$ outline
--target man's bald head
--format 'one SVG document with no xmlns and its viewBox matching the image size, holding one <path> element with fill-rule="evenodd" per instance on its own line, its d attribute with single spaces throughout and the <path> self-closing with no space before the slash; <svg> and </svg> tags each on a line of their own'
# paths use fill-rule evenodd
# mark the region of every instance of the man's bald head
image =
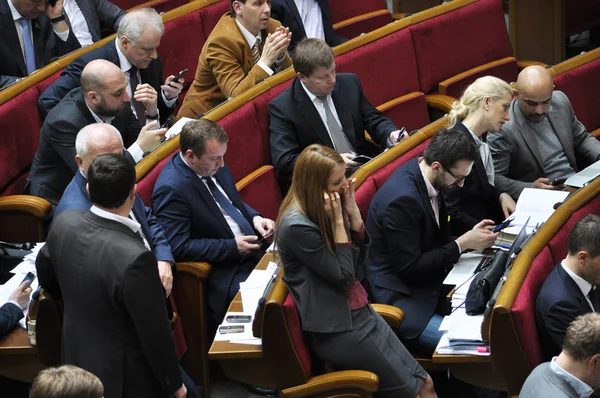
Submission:
<svg viewBox="0 0 600 398">
<path fill-rule="evenodd" d="M 124 109 L 126 105 L 130 100 L 130 97 L 126 90 L 128 82 L 120 68 L 116 65 L 108 61 L 99 59 L 92 61 L 86 65 L 82 72 L 80 82 L 82 88 L 85 101 L 89 107 L 102 121 L 106 121 L 107 118 L 119 115 Z"/>
<path fill-rule="evenodd" d="M 90 62 L 83 69 L 80 80 L 80 84 L 84 92 L 88 92 L 92 90 L 101 91 L 105 89 L 110 83 L 112 81 L 124 79 L 123 73 L 119 67 L 113 63 L 102 59 L 98 59 Z"/>
<path fill-rule="evenodd" d="M 75 145 L 76 147 L 76 161 L 82 173 L 87 176 L 87 170 L 92 161 L 99 155 L 104 154 L 123 154 L 123 143 L 122 138 L 118 130 L 113 126 L 109 124 L 99 123 L 95 123 L 87 126 L 80 130 L 77 136 Z"/>
<path fill-rule="evenodd" d="M 535 123 L 539 123 L 544 119 L 552 98 L 552 94 L 554 87 L 552 76 L 549 70 L 541 66 L 536 65 L 527 67 L 520 72 L 517 81 L 517 99 L 521 110 L 526 117 L 531 121 Z"/>
</svg>

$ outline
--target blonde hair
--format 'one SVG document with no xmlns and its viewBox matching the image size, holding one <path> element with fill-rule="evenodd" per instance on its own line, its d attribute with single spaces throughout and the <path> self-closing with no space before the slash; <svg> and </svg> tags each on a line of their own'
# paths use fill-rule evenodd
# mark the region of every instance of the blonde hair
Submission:
<svg viewBox="0 0 600 398">
<path fill-rule="evenodd" d="M 102 383 L 95 375 L 90 372 L 73 365 L 64 365 L 60 367 L 51 367 L 41 371 L 35 379 L 31 389 L 31 398 L 102 398 L 104 391 Z"/>
<path fill-rule="evenodd" d="M 343 158 L 334 149 L 317 144 L 313 144 L 304 149 L 296 161 L 290 189 L 280 208 L 275 230 L 278 231 L 283 216 L 290 207 L 295 207 L 319 227 L 322 236 L 327 246 L 333 251 L 333 232 L 324 207 L 323 192 L 327 190 L 329 177 L 336 167 L 345 166 Z"/>
<path fill-rule="evenodd" d="M 480 104 L 484 97 L 488 97 L 493 100 L 497 100 L 507 96 L 512 96 L 513 90 L 509 84 L 498 78 L 491 76 L 485 76 L 477 79 L 470 85 L 465 90 L 460 100 L 454 102 L 448 116 L 450 120 L 446 127 L 453 127 L 459 121 L 463 119 L 473 112 L 480 108 Z"/>
</svg>

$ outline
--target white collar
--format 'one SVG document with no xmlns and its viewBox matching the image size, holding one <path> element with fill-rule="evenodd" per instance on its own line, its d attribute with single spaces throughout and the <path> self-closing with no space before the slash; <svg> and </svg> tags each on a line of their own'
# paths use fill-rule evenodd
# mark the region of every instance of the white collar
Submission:
<svg viewBox="0 0 600 398">
<path fill-rule="evenodd" d="M 311 92 L 310 91 L 301 80 L 299 80 L 302 87 L 308 96 L 312 103 L 313 102 L 318 98 L 317 97 L 316 95 Z M 327 96 L 331 95 L 332 94 L 328 94 Z"/>
<path fill-rule="evenodd" d="M 587 297 L 593 286 L 593 285 L 584 279 L 577 275 L 567 267 L 563 260 L 562 262 L 561 260 L 561 265 L 565 271 L 574 281 L 578 286 L 585 297 Z"/>
<path fill-rule="evenodd" d="M 237 18 L 234 18 L 236 22 L 242 33 L 249 45 L 250 49 L 252 49 L 254 45 L 257 40 L 262 41 L 261 32 L 259 32 L 259 34 L 255 36 L 250 32 L 239 22 Z"/>
<path fill-rule="evenodd" d="M 129 72 L 129 71 L 133 65 L 131 63 L 125 56 L 122 52 L 119 45 L 119 41 L 118 37 L 116 38 L 115 39 L 115 44 L 119 60 L 120 65 L 120 69 L 124 72 Z"/>
<path fill-rule="evenodd" d="M 586 398 L 590 397 L 594 390 L 586 383 L 582 381 L 565 370 L 561 367 L 556 362 L 557 357 L 553 357 L 550 363 L 550 369 L 556 374 L 562 378 L 577 392 L 579 398 Z"/>
<path fill-rule="evenodd" d="M 420 167 L 419 167 L 426 186 L 429 198 L 430 199 L 431 199 L 438 196 L 439 192 L 434 187 L 427 177 L 424 170 Z"/>
<path fill-rule="evenodd" d="M 129 218 L 125 217 L 112 213 L 106 211 L 99 208 L 94 205 L 90 209 L 91 212 L 102 218 L 111 220 L 116 221 L 126 226 L 131 229 L 135 234 L 140 230 L 141 226 L 139 223 Z"/>
<path fill-rule="evenodd" d="M 187 162 L 183 156 L 182 152 L 180 150 L 180 156 L 185 165 L 197 175 L 201 180 L 204 178 L 210 178 L 214 180 L 214 176 L 203 176 L 194 172 L 194 171 Z"/>
<path fill-rule="evenodd" d="M 483 143 L 479 137 L 475 134 L 473 132 L 470 128 L 462 123 L 469 132 L 475 141 L 477 148 L 479 148 L 482 144 Z"/>
<path fill-rule="evenodd" d="M 115 118 L 114 116 L 110 117 L 107 118 L 106 121 L 102 121 L 99 117 L 86 103 L 86 106 L 92 115 L 94 119 L 97 123 L 107 124 L 111 124 L 114 118 Z"/>
<path fill-rule="evenodd" d="M 21 15 L 17 9 L 16 9 L 12 3 L 12 0 L 7 0 L 8 5 L 11 11 L 12 17 L 14 21 L 16 21 L 22 18 L 26 18 L 25 17 Z"/>
</svg>

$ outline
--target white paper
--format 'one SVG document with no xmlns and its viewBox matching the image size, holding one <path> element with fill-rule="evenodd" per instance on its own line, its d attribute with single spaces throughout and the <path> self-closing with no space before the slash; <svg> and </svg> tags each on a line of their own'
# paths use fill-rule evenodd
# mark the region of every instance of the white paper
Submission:
<svg viewBox="0 0 600 398">
<path fill-rule="evenodd" d="M 457 286 L 465 282 L 468 278 L 472 276 L 475 270 L 482 259 L 484 255 L 478 254 L 474 254 L 466 253 L 461 255 L 457 263 L 455 263 L 453 268 L 448 274 L 442 284 L 449 285 L 455 285 Z"/>
<path fill-rule="evenodd" d="M 465 308 L 459 308 L 449 316 L 448 339 L 451 340 L 459 340 L 482 341 L 481 328 L 484 318 L 484 314 L 473 316 L 466 314 Z"/>
<path fill-rule="evenodd" d="M 456 355 L 463 354 L 468 355 L 485 356 L 489 356 L 491 352 L 479 352 L 478 346 L 451 346 L 447 336 L 447 332 L 443 334 L 436 348 L 436 353 L 443 355 Z M 482 345 L 482 347 L 490 347 L 487 345 Z"/>
<path fill-rule="evenodd" d="M 527 228 L 527 233 L 531 233 L 535 228 L 545 222 L 553 213 L 555 204 L 563 202 L 570 193 L 566 191 L 558 191 L 530 188 L 525 188 L 522 192 L 517 203 L 515 213 L 512 214 L 515 218 L 512 222 L 510 227 L 505 230 L 505 233 L 518 234 L 522 226 L 529 220 Z"/>
<path fill-rule="evenodd" d="M 167 140 L 179 134 L 180 134 L 181 131 L 184 125 L 191 121 L 195 120 L 187 117 L 183 117 L 180 119 L 167 131 L 165 136 Z"/>
</svg>

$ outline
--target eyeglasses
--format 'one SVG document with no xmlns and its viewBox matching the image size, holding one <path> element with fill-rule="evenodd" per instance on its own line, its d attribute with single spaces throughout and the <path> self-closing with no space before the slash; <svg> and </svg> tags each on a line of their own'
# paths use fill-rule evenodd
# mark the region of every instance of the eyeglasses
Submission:
<svg viewBox="0 0 600 398">
<path fill-rule="evenodd" d="M 444 167 L 445 171 L 446 171 L 456 180 L 451 184 L 448 186 L 453 186 L 458 184 L 463 181 L 469 176 L 467 175 L 458 177 L 453 173 L 451 172 L 450 168 L 448 168 Z"/>
</svg>

